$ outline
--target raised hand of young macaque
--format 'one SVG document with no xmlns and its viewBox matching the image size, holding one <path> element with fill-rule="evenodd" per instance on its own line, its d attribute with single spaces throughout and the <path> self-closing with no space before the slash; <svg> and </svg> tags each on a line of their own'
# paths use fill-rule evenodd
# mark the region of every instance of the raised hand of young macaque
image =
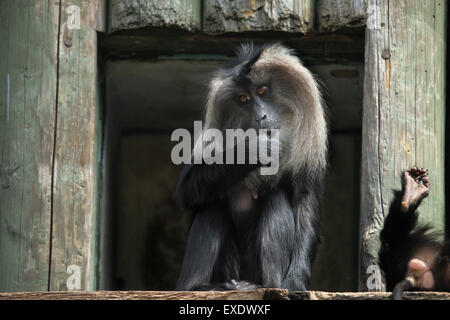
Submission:
<svg viewBox="0 0 450 320">
<path fill-rule="evenodd" d="M 400 300 L 403 292 L 407 290 L 423 290 L 450 291 L 450 268 L 449 257 L 450 245 L 443 246 L 437 239 L 437 235 L 429 231 L 431 226 L 417 226 L 418 214 L 416 210 L 422 201 L 429 195 L 430 185 L 427 169 L 411 168 L 402 174 L 402 192 L 397 191 L 391 204 L 389 213 L 385 220 L 384 227 L 380 234 L 381 246 L 379 254 L 379 260 L 380 266 L 385 273 L 387 290 L 393 292 L 392 299 Z"/>
</svg>

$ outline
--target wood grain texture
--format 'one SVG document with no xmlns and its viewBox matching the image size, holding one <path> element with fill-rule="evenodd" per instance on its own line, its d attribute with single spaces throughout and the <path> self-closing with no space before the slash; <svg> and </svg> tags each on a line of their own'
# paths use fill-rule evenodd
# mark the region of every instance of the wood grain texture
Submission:
<svg viewBox="0 0 450 320">
<path fill-rule="evenodd" d="M 151 1 L 141 0 L 132 0 L 128 1 L 118 0 L 111 0 L 109 3 L 109 32 L 148 27 L 172 27 L 184 29 L 190 31 L 196 31 L 200 29 L 201 14 L 201 0 L 155 0 Z"/>
<path fill-rule="evenodd" d="M 275 300 L 284 300 L 288 299 L 288 291 L 281 289 L 259 289 L 247 291 L 157 291 L 97 291 L 85 292 L 81 291 L 63 292 L 33 292 L 11 293 L 0 293 L 0 300 L 19 300 L 23 299 L 32 300 L 262 300 L 266 299 Z"/>
<path fill-rule="evenodd" d="M 402 171 L 412 166 L 419 166 L 429 169 L 431 184 L 430 196 L 421 204 L 419 222 L 431 222 L 439 232 L 444 230 L 444 128 L 445 96 L 444 84 L 445 74 L 445 1 L 436 0 L 424 2 L 417 0 L 406 1 L 376 0 L 376 9 L 366 32 L 366 45 L 363 122 L 362 178 L 361 185 L 360 251 L 360 290 L 366 290 L 367 268 L 371 265 L 376 265 L 379 246 L 379 235 L 391 201 L 393 189 L 401 189 L 400 175 Z"/>
<path fill-rule="evenodd" d="M 283 31 L 295 33 L 306 33 L 312 31 L 314 27 L 315 4 L 315 0 L 296 0 L 292 1 L 284 0 L 273 1 L 265 0 L 249 0 L 239 1 L 217 0 L 203 0 L 203 31 L 212 34 L 231 32 L 260 31 Z"/>
<path fill-rule="evenodd" d="M 305 291 L 303 292 L 290 292 L 288 297 L 292 300 L 391 300 L 391 292 L 333 292 L 311 291 Z M 403 296 L 403 300 L 450 300 L 450 294 L 446 292 L 405 292 Z"/>
<path fill-rule="evenodd" d="M 98 179 L 99 111 L 97 53 L 97 31 L 90 26 L 96 25 L 97 16 L 104 14 L 96 1 L 61 0 L 61 21 L 59 39 L 59 59 L 57 120 L 55 145 L 52 232 L 49 290 L 92 290 L 95 285 L 94 273 L 97 254 L 97 217 L 98 211 L 97 188 Z M 80 29 L 69 29 L 67 8 L 72 5 L 77 5 L 80 9 Z M 75 280 L 70 287 L 66 286 L 73 271 L 80 269 L 79 286 Z"/>
<path fill-rule="evenodd" d="M 40 1 L 32 2 L 24 1 L 0 1 L 0 169 L 0 291 L 47 290 L 48 274 L 51 204 L 51 181 L 55 117 L 57 76 L 56 72 L 59 5 L 53 1 Z"/>
<path fill-rule="evenodd" d="M 248 291 L 198 291 L 194 292 L 180 291 L 100 291 L 82 292 L 78 291 L 74 292 L 30 292 L 0 293 L 0 300 L 389 300 L 391 297 L 391 293 L 381 292 L 327 292 L 315 291 L 291 292 L 281 289 L 259 289 Z M 403 300 L 450 300 L 450 294 L 442 292 L 406 292 L 403 296 Z"/>
<path fill-rule="evenodd" d="M 367 11 L 367 7 L 369 0 L 318 0 L 318 7 L 317 11 L 319 30 L 321 32 L 333 32 L 340 29 L 347 28 L 354 28 L 363 27 L 366 25 Z"/>
</svg>

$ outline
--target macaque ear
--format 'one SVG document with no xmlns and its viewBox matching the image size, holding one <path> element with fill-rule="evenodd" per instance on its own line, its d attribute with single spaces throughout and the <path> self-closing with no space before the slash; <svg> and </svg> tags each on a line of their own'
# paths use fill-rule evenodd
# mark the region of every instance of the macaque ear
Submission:
<svg viewBox="0 0 450 320">
<path fill-rule="evenodd" d="M 408 263 L 408 268 L 407 275 L 413 277 L 415 282 L 414 286 L 418 288 L 430 290 L 434 288 L 435 283 L 434 280 L 434 276 L 432 272 L 427 263 L 422 260 L 417 258 L 412 258 Z"/>
</svg>

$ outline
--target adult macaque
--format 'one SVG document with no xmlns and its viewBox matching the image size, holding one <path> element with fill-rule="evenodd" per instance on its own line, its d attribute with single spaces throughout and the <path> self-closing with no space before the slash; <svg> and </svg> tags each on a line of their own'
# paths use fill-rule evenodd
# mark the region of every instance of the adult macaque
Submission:
<svg viewBox="0 0 450 320">
<path fill-rule="evenodd" d="M 218 71 L 211 81 L 204 122 L 205 129 L 216 129 L 223 132 L 227 129 L 254 129 L 279 130 L 279 145 L 270 144 L 273 152 L 279 151 L 279 169 L 275 175 L 261 175 L 259 171 L 263 165 L 259 158 L 254 164 L 187 164 L 181 175 L 176 192 L 178 203 L 193 213 L 193 220 L 189 232 L 183 265 L 177 286 L 177 290 L 212 289 L 247 289 L 260 286 L 286 288 L 292 290 L 305 290 L 308 285 L 319 236 L 320 215 L 319 200 L 326 163 L 327 143 L 327 127 L 319 88 L 314 78 L 290 49 L 278 44 L 255 46 L 250 44 L 241 46 L 236 59 Z"/>
</svg>

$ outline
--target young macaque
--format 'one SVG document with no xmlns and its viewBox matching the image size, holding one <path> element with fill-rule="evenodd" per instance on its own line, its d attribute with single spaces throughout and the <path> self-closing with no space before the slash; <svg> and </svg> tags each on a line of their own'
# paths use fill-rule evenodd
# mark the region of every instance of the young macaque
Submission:
<svg viewBox="0 0 450 320">
<path fill-rule="evenodd" d="M 430 183 L 427 169 L 412 168 L 402 173 L 402 191 L 396 191 L 388 215 L 385 220 L 384 227 L 380 234 L 381 246 L 379 254 L 380 267 L 385 272 L 387 291 L 393 291 L 392 298 L 400 301 L 403 291 L 412 290 L 450 291 L 450 242 L 443 246 L 438 240 L 438 235 L 432 232 L 429 225 L 417 226 L 418 214 L 416 210 L 422 201 L 429 195 Z"/>
</svg>

